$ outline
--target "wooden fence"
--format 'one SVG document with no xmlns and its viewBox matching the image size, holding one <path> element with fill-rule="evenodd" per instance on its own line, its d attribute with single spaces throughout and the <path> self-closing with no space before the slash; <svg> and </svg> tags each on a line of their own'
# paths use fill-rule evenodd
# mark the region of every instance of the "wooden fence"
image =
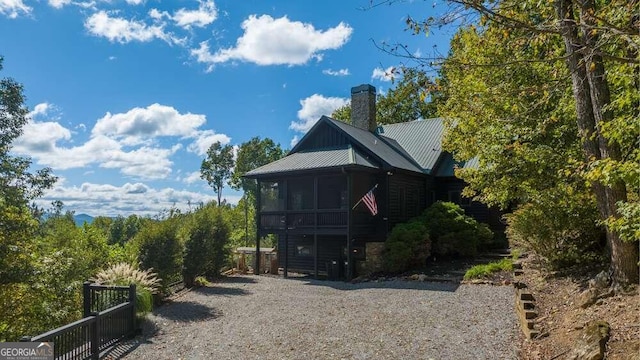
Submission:
<svg viewBox="0 0 640 360">
<path fill-rule="evenodd" d="M 23 337 L 20 341 L 49 342 L 54 342 L 54 359 L 99 359 L 99 354 L 123 339 L 135 334 L 136 328 L 136 286 L 132 285 L 128 287 L 104 286 L 85 283 L 83 289 L 83 308 L 84 318 L 75 322 L 34 337 Z"/>
</svg>

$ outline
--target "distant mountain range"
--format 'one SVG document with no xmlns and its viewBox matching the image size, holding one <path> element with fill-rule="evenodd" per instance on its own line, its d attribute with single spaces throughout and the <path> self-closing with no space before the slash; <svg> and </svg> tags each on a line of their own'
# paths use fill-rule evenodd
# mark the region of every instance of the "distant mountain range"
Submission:
<svg viewBox="0 0 640 360">
<path fill-rule="evenodd" d="M 85 214 L 76 214 L 78 215 L 74 215 L 74 219 L 76 226 L 83 226 L 85 222 L 89 224 L 91 224 L 92 223 L 94 219 L 92 216 Z"/>
</svg>

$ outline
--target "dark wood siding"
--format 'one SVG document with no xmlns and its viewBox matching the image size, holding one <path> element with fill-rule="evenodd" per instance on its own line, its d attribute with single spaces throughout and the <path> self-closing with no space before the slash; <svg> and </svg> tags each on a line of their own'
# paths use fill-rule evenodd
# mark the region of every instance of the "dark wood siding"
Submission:
<svg viewBox="0 0 640 360">
<path fill-rule="evenodd" d="M 489 208 L 482 203 L 465 198 L 460 195 L 466 184 L 463 180 L 453 177 L 447 177 L 445 178 L 437 178 L 436 185 L 436 200 L 445 201 L 450 201 L 458 204 L 464 209 L 466 214 L 472 217 L 478 221 L 487 224 L 495 232 L 500 233 L 505 231 L 505 225 L 501 220 L 502 214 L 497 208 Z"/>
<path fill-rule="evenodd" d="M 298 151 L 313 149 L 328 148 L 346 146 L 349 142 L 346 136 L 342 133 L 337 131 L 333 128 L 326 124 L 321 124 L 317 130 L 313 132 L 312 137 L 305 139 L 304 143 L 301 144 Z"/>
<path fill-rule="evenodd" d="M 289 243 L 287 249 L 289 271 L 308 273 L 313 273 L 315 270 L 315 256 L 317 255 L 318 260 L 318 271 L 321 273 L 326 273 L 328 264 L 332 261 L 344 262 L 344 254 L 346 247 L 346 236 L 317 235 L 317 254 L 312 249 L 312 253 L 308 255 L 299 253 L 299 247 L 314 249 L 314 237 L 311 233 L 304 235 L 287 235 Z M 284 268 L 285 262 L 285 235 L 279 235 L 278 240 L 278 252 L 279 266 Z"/>
<path fill-rule="evenodd" d="M 390 230 L 397 224 L 408 220 L 421 214 L 426 207 L 426 188 L 427 186 L 425 177 L 411 176 L 403 174 L 396 174 L 388 177 L 389 185 L 388 214 L 389 228 Z"/>
</svg>

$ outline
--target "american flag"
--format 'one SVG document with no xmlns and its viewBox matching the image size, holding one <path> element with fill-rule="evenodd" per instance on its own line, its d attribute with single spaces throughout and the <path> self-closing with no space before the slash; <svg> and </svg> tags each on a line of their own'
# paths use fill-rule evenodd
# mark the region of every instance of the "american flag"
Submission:
<svg viewBox="0 0 640 360">
<path fill-rule="evenodd" d="M 375 198 L 374 191 L 377 186 L 377 185 L 365 194 L 361 200 L 367 207 L 373 216 L 375 216 L 378 212 L 377 204 Z"/>
</svg>

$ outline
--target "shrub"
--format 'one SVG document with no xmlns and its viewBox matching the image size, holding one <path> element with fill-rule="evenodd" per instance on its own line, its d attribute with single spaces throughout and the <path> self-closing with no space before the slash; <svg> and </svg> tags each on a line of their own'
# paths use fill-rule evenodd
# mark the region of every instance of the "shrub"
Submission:
<svg viewBox="0 0 640 360">
<path fill-rule="evenodd" d="M 229 253 L 227 244 L 229 233 L 229 228 L 222 215 L 222 208 L 212 205 L 208 205 L 194 213 L 186 241 L 184 255 L 184 264 L 183 275 L 186 286 L 192 286 L 196 277 L 200 275 L 205 275 L 211 277 L 218 277 L 221 269 L 224 265 Z"/>
<path fill-rule="evenodd" d="M 119 263 L 97 273 L 95 277 L 90 280 L 96 283 L 105 285 L 124 286 L 128 286 L 131 284 L 136 284 L 136 310 L 138 314 L 144 314 L 152 310 L 153 302 L 152 294 L 156 294 L 159 290 L 161 285 L 161 281 L 151 269 L 145 270 L 140 270 L 126 263 Z"/>
<path fill-rule="evenodd" d="M 477 265 L 471 268 L 465 273 L 464 278 L 466 280 L 485 277 L 493 273 L 503 271 L 513 271 L 513 261 L 510 259 L 503 259 L 503 260 L 486 264 Z"/>
<path fill-rule="evenodd" d="M 385 243 L 385 250 L 383 259 L 385 271 L 396 273 L 405 271 L 410 269 L 423 267 L 429 254 L 430 248 L 429 236 L 426 226 L 420 221 L 414 220 L 407 223 L 402 223 L 395 226 L 387 239 Z"/>
<path fill-rule="evenodd" d="M 432 243 L 433 253 L 442 256 L 473 256 L 477 255 L 478 251 L 485 248 L 492 240 L 493 234 L 486 224 L 479 223 L 471 217 L 466 215 L 461 207 L 451 202 L 441 202 L 439 201 L 430 206 L 422 215 L 429 232 Z"/>
<path fill-rule="evenodd" d="M 598 220 L 597 210 L 591 197 L 574 194 L 564 196 L 560 195 L 548 196 L 537 201 L 523 205 L 512 213 L 505 216 L 508 224 L 506 233 L 512 245 L 521 246 L 533 251 L 544 259 L 547 266 L 554 270 L 575 265 L 584 265 L 601 261 L 602 251 L 601 241 L 604 235 L 603 229 L 597 226 Z"/>
<path fill-rule="evenodd" d="M 154 269 L 158 276 L 163 279 L 160 292 L 165 293 L 167 290 L 167 285 L 171 283 L 182 279 L 182 272 L 184 245 L 177 236 L 178 224 L 177 218 L 171 218 L 160 222 L 150 222 L 138 233 L 134 239 L 137 248 L 138 260 L 142 269 Z"/>
</svg>

